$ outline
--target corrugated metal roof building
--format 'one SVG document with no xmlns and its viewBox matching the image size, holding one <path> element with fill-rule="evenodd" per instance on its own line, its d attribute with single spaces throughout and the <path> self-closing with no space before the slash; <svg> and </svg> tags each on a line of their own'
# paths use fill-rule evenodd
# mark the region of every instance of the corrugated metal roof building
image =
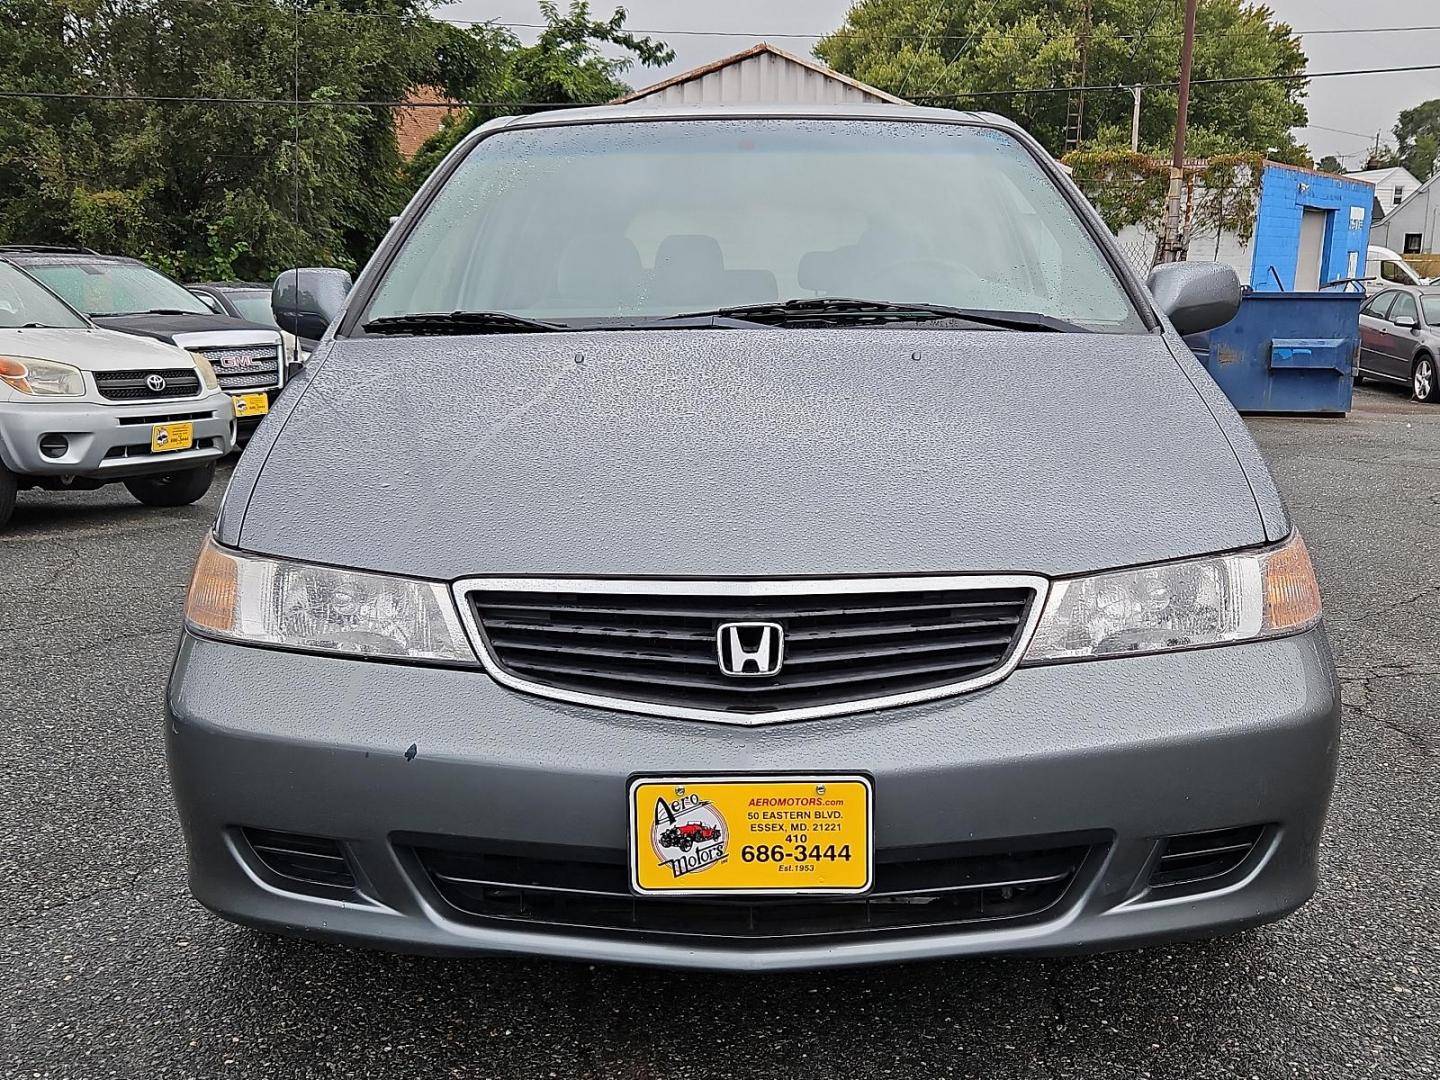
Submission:
<svg viewBox="0 0 1440 1080">
<path fill-rule="evenodd" d="M 843 75 L 814 60 L 794 55 L 765 42 L 617 98 L 615 104 L 643 101 L 658 105 L 794 103 L 816 104 L 875 103 L 907 104 L 903 99 Z"/>
</svg>

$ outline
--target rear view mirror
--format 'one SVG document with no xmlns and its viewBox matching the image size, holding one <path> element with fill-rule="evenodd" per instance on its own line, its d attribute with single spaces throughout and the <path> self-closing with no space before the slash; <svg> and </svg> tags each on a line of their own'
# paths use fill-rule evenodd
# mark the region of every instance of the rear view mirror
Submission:
<svg viewBox="0 0 1440 1080">
<path fill-rule="evenodd" d="M 319 339 L 338 314 L 352 285 L 351 275 L 347 271 L 331 268 L 299 268 L 282 272 L 275 281 L 272 292 L 272 310 L 278 326 L 300 338 L 312 340 Z"/>
<path fill-rule="evenodd" d="M 1418 325 L 1418 321 L 1415 317 L 1408 315 L 1398 315 L 1393 318 L 1393 325 L 1403 329 L 1415 329 Z"/>
<path fill-rule="evenodd" d="M 1216 328 L 1230 322 L 1238 311 L 1242 294 L 1240 283 L 1234 269 L 1222 264 L 1182 262 L 1163 264 L 1151 270 L 1147 285 L 1160 311 L 1168 317 L 1178 333 L 1184 336 Z"/>
</svg>

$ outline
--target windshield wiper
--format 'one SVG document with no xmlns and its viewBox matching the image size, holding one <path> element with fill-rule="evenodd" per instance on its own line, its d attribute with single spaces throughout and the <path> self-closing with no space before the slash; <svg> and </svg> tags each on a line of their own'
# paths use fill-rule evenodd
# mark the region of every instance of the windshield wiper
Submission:
<svg viewBox="0 0 1440 1080">
<path fill-rule="evenodd" d="M 105 312 L 92 314 L 91 318 L 124 317 L 146 315 L 197 315 L 212 314 L 208 312 L 200 312 L 175 308 L 155 308 L 146 310 L 111 312 Z"/>
<path fill-rule="evenodd" d="M 728 317 L 764 324 L 795 327 L 812 326 L 882 325 L 890 323 L 947 320 L 962 320 L 976 325 L 1010 330 L 1079 333 L 1092 332 L 1081 325 L 1056 317 L 1033 312 L 967 308 L 925 303 L 902 303 L 838 297 L 797 298 L 773 303 L 724 307 L 702 312 L 685 313 L 676 318 Z"/>
<path fill-rule="evenodd" d="M 500 311 L 461 311 L 448 312 L 410 313 L 373 319 L 362 326 L 366 333 L 419 335 L 552 332 L 570 329 L 563 325 L 534 320 Z"/>
</svg>

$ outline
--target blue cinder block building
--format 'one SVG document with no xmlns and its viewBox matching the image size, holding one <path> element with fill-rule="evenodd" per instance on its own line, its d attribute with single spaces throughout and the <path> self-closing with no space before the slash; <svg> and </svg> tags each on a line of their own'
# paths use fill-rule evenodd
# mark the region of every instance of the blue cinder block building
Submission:
<svg viewBox="0 0 1440 1080">
<path fill-rule="evenodd" d="M 1314 291 L 1337 280 L 1364 276 L 1374 196 L 1373 185 L 1349 178 L 1266 161 L 1262 173 L 1248 275 L 1241 273 L 1255 291 Z"/>
<path fill-rule="evenodd" d="M 1339 280 L 1364 276 L 1374 197 L 1373 185 L 1350 178 L 1268 161 L 1261 164 L 1253 223 L 1248 229 L 1216 226 L 1214 214 L 1198 214 L 1192 225 L 1187 258 L 1191 261 L 1212 261 L 1232 265 L 1242 282 L 1258 292 L 1316 291 Z M 1118 233 L 1123 248 L 1142 271 L 1148 271 L 1158 246 L 1158 236 L 1147 225 L 1129 225 Z M 1198 185 L 1189 189 L 1190 207 L 1231 199 L 1227 190 L 1207 190 Z M 1255 179 L 1248 165 L 1236 169 L 1234 184 L 1248 191 Z"/>
</svg>

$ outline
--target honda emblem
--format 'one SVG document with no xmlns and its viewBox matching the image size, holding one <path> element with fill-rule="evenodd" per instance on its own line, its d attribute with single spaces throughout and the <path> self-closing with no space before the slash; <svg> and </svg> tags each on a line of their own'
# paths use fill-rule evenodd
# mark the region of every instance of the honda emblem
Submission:
<svg viewBox="0 0 1440 1080">
<path fill-rule="evenodd" d="M 717 632 L 717 653 L 720 669 L 724 674 L 734 677 L 760 677 L 776 675 L 782 669 L 784 654 L 784 629 L 780 624 L 772 622 L 728 622 L 720 625 Z"/>
</svg>

